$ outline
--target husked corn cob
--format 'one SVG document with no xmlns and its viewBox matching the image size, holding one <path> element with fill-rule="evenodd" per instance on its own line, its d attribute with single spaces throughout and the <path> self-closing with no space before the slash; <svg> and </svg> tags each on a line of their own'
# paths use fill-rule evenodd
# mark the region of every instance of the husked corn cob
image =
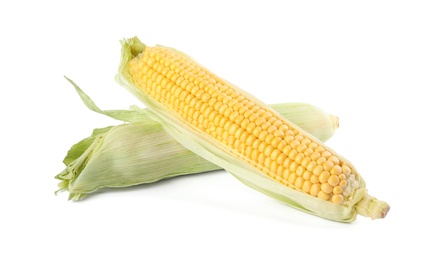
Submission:
<svg viewBox="0 0 440 260">
<path fill-rule="evenodd" d="M 71 147 L 63 161 L 67 167 L 55 177 L 59 180 L 59 191 L 69 191 L 69 199 L 79 200 L 98 189 L 106 187 L 124 187 L 153 182 L 177 176 L 199 173 L 221 169 L 220 167 L 198 156 L 182 146 L 163 130 L 159 123 L 149 119 L 141 109 L 135 108 L 128 110 L 101 110 L 94 103 L 73 81 L 69 80 L 75 87 L 83 101 L 91 110 L 128 123 L 106 128 L 95 129 L 90 137 L 84 139 Z M 296 123 L 320 140 L 325 141 L 332 136 L 338 126 L 338 119 L 334 116 L 328 114 L 313 105 L 302 103 L 286 103 L 272 105 L 277 111 L 288 119 Z"/>
<path fill-rule="evenodd" d="M 156 117 L 171 134 L 184 145 L 205 157 L 220 160 L 219 165 L 232 173 L 246 184 L 274 197 L 279 194 L 288 204 L 313 214 L 340 221 L 352 221 L 357 213 L 373 218 L 383 218 L 389 210 L 388 204 L 371 197 L 367 194 L 364 181 L 351 163 L 296 125 L 288 121 L 273 109 L 249 94 L 212 73 L 181 52 L 162 46 L 149 47 L 140 42 L 136 37 L 123 42 L 123 53 L 119 76 L 119 81 L 126 86 L 152 109 Z M 240 163 L 239 167 L 230 165 L 225 161 Z M 337 205 L 329 210 L 326 203 Z M 288 188 L 288 192 L 274 182 Z M 262 174 L 269 178 L 263 181 Z M 299 207 L 297 199 L 301 201 Z"/>
</svg>

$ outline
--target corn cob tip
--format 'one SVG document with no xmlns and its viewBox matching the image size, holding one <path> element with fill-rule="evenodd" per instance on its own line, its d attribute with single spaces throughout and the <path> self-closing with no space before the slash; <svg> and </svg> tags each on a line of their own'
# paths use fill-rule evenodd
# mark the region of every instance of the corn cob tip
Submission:
<svg viewBox="0 0 440 260">
<path fill-rule="evenodd" d="M 339 118 L 337 116 L 331 115 L 330 116 L 331 120 L 333 124 L 332 127 L 333 125 L 333 129 L 338 129 L 339 127 Z"/>
<path fill-rule="evenodd" d="M 370 217 L 372 220 L 376 219 L 385 218 L 390 209 L 390 205 L 384 201 L 382 201 L 370 196 L 369 194 L 365 194 L 361 200 L 354 206 L 355 209 L 358 214 L 366 217 Z"/>
</svg>

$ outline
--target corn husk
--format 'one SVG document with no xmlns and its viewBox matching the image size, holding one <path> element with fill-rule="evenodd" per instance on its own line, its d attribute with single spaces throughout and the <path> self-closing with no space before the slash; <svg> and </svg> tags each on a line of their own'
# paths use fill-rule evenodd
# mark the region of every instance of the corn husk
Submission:
<svg viewBox="0 0 440 260">
<path fill-rule="evenodd" d="M 65 190 L 69 192 L 69 199 L 78 200 L 101 188 L 118 187 L 124 187 L 155 182 L 160 180 L 182 175 L 207 172 L 221 169 L 222 168 L 185 148 L 166 132 L 159 123 L 148 117 L 149 110 L 133 107 L 129 110 L 101 110 L 95 104 L 74 82 L 68 79 L 75 88 L 85 105 L 91 110 L 129 123 L 95 129 L 89 137 L 84 139 L 71 147 L 63 161 L 66 167 L 56 178 L 60 180 L 60 191 Z M 335 132 L 338 126 L 337 118 L 312 105 L 304 103 L 286 103 L 273 105 L 274 108 L 289 119 L 295 122 L 323 141 L 328 140 Z"/>
<path fill-rule="evenodd" d="M 116 79 L 119 84 L 124 87 L 146 105 L 150 110 L 147 114 L 154 120 L 160 123 L 166 132 L 186 148 L 221 167 L 248 186 L 290 206 L 316 216 L 340 222 L 353 222 L 359 214 L 373 218 L 384 218 L 389 209 L 389 205 L 384 201 L 380 201 L 368 195 L 365 182 L 351 163 L 340 155 L 337 156 L 348 164 L 356 174 L 353 182 L 355 187 L 351 192 L 348 199 L 341 205 L 312 196 L 304 192 L 293 189 L 275 180 L 252 165 L 232 151 L 228 146 L 218 142 L 215 138 L 198 128 L 193 126 L 183 119 L 176 110 L 171 109 L 164 104 L 147 94 L 138 87 L 129 71 L 128 65 L 131 60 L 141 54 L 146 46 L 137 37 L 121 40 L 122 45 L 121 62 Z M 266 107 L 264 103 L 241 89 L 241 94 L 251 99 L 257 106 Z M 325 146 L 322 142 L 299 127 L 295 126 L 303 135 L 317 143 Z M 374 207 L 363 207 L 374 203 Z M 329 151 L 336 154 L 332 149 L 325 147 Z M 277 111 L 270 111 L 282 117 Z M 186 55 L 188 59 L 192 58 Z"/>
</svg>

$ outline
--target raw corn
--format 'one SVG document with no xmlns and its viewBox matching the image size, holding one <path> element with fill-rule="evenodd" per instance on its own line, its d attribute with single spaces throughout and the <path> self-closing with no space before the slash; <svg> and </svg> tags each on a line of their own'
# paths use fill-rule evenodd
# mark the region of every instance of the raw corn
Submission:
<svg viewBox="0 0 440 260">
<path fill-rule="evenodd" d="M 138 107 L 130 110 L 110 110 L 104 111 L 98 108 L 90 98 L 72 81 L 68 79 L 73 85 L 88 108 L 94 111 L 128 123 L 94 130 L 91 136 L 80 141 L 71 148 L 63 162 L 67 167 L 55 177 L 60 181 L 59 185 L 60 191 L 68 191 L 70 200 L 79 200 L 98 189 L 106 187 L 124 187 L 153 182 L 177 176 L 211 171 L 221 169 L 220 167 L 198 156 L 182 146 L 163 130 L 159 123 L 149 119 Z M 271 105 L 289 120 L 295 122 L 320 140 L 325 141 L 333 135 L 338 125 L 338 119 L 331 115 L 312 105 L 303 103 L 286 103 L 286 104 Z"/>
<path fill-rule="evenodd" d="M 373 218 L 384 218 L 390 208 L 388 204 L 370 196 L 367 192 L 364 181 L 351 163 L 324 144 L 259 100 L 204 68 L 188 56 L 174 49 L 162 46 L 148 47 L 135 37 L 122 41 L 122 56 L 117 81 L 135 95 L 151 109 L 151 117 L 160 123 L 167 132 L 188 149 L 225 169 L 247 185 L 303 211 L 325 218 L 343 222 L 351 222 L 359 214 Z"/>
</svg>

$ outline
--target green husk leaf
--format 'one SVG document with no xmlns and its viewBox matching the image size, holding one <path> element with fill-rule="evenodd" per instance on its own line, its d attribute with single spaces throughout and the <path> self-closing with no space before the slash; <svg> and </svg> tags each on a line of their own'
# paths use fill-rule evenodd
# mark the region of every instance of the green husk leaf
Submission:
<svg viewBox="0 0 440 260">
<path fill-rule="evenodd" d="M 98 107 L 96 105 L 89 96 L 85 94 L 79 86 L 72 80 L 67 77 L 65 77 L 75 88 L 75 89 L 83 102 L 89 109 L 93 111 L 101 114 L 106 115 L 117 120 L 123 121 L 126 122 L 133 122 L 151 120 L 143 114 L 138 110 L 102 110 Z"/>
<path fill-rule="evenodd" d="M 79 158 L 91 145 L 97 137 L 98 136 L 104 134 L 114 127 L 113 126 L 109 126 L 107 127 L 94 129 L 90 137 L 88 137 L 82 140 L 71 147 L 67 153 L 66 157 L 64 158 L 63 162 L 66 166 L 73 162 L 75 160 Z"/>
</svg>

